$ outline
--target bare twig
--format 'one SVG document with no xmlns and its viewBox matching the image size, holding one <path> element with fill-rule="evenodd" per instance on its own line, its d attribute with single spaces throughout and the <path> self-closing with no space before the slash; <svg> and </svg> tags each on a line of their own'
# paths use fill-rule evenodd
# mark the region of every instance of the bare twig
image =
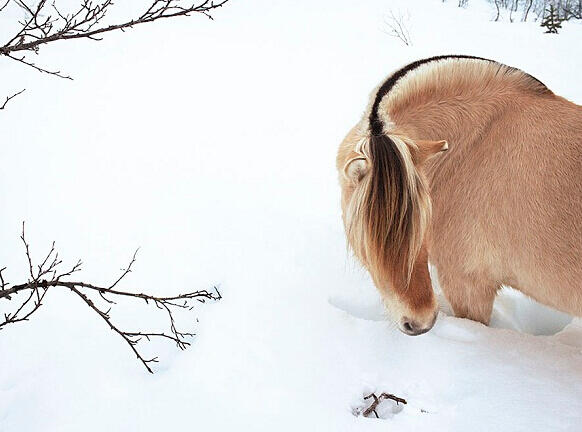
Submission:
<svg viewBox="0 0 582 432">
<path fill-rule="evenodd" d="M 28 320 L 31 315 L 39 309 L 49 289 L 53 287 L 59 287 L 68 289 L 78 297 L 92 310 L 104 320 L 110 328 L 124 340 L 139 360 L 149 372 L 153 372 L 149 364 L 157 361 L 157 357 L 146 359 L 137 348 L 138 343 L 143 339 L 150 340 L 154 338 L 171 340 L 182 350 L 189 346 L 188 338 L 192 337 L 195 333 L 179 331 L 176 325 L 173 312 L 177 309 L 184 309 L 191 310 L 195 303 L 203 303 L 208 300 L 221 300 L 221 294 L 215 286 L 213 291 L 200 290 L 177 295 L 164 297 L 143 293 L 127 292 L 116 288 L 119 283 L 130 273 L 136 260 L 137 250 L 133 255 L 128 265 L 111 285 L 104 287 L 84 282 L 67 281 L 62 280 L 81 270 L 82 263 L 80 260 L 68 270 L 59 274 L 58 269 L 62 262 L 59 258 L 53 241 L 50 249 L 40 265 L 34 266 L 29 244 L 26 239 L 23 225 L 21 239 L 24 245 L 26 257 L 28 261 L 29 280 L 25 283 L 11 286 L 5 281 L 3 274 L 4 268 L 0 269 L 0 300 L 11 300 L 20 293 L 27 293 L 14 312 L 4 314 L 4 321 L 0 321 L 0 330 L 6 325 Z M 107 296 L 143 299 L 147 304 L 151 303 L 164 312 L 168 319 L 169 325 L 169 332 L 148 332 L 123 330 L 112 321 L 110 314 L 111 308 L 107 310 L 101 309 L 91 297 L 89 293 L 96 293 L 109 304 L 117 304 Z"/>
<path fill-rule="evenodd" d="M 399 11 L 397 16 L 394 11 L 390 10 L 390 15 L 384 18 L 384 22 L 388 30 L 385 32 L 389 35 L 398 39 L 407 46 L 412 46 L 412 40 L 409 32 L 407 27 L 407 23 L 409 20 L 409 15 L 405 15 Z"/>
<path fill-rule="evenodd" d="M 28 18 L 21 22 L 21 27 L 8 42 L 0 47 L 0 55 L 7 55 L 19 51 L 30 51 L 37 52 L 41 46 L 55 41 L 85 38 L 99 41 L 99 35 L 116 30 L 125 30 L 141 24 L 148 23 L 167 18 L 186 16 L 197 13 L 212 19 L 211 12 L 216 9 L 222 7 L 228 0 L 211 1 L 207 0 L 200 0 L 196 2 L 186 2 L 178 0 L 154 0 L 146 10 L 136 18 L 121 23 L 99 26 L 113 4 L 112 0 L 103 0 L 96 2 L 89 0 L 81 0 L 81 4 L 77 10 L 71 13 L 64 13 L 59 10 L 54 2 L 49 5 L 46 0 L 40 0 L 35 7 L 28 6 L 23 0 L 12 0 L 27 13 Z"/>
<path fill-rule="evenodd" d="M 2 6 L 0 6 L 0 12 L 2 12 L 10 2 L 12 0 L 6 0 Z"/>
<path fill-rule="evenodd" d="M 0 110 L 3 110 L 6 106 L 9 101 L 15 97 L 23 93 L 26 89 L 22 89 L 22 90 L 10 96 L 6 97 L 5 101 L 4 102 L 0 107 Z"/>
<path fill-rule="evenodd" d="M 39 72 L 65 79 L 73 80 L 70 76 L 57 70 L 50 70 L 30 60 L 27 54 L 37 54 L 42 46 L 57 41 L 80 39 L 100 40 L 103 34 L 117 30 L 125 31 L 137 25 L 154 22 L 161 19 L 188 16 L 195 14 L 200 14 L 213 20 L 211 13 L 225 4 L 230 0 L 148 0 L 149 7 L 136 17 L 119 23 L 106 25 L 102 23 L 113 5 L 113 0 L 80 0 L 80 5 L 71 12 L 64 12 L 57 7 L 56 1 L 36 0 L 34 7 L 29 4 L 30 0 L 0 0 L 0 13 L 10 4 L 14 4 L 24 12 L 25 18 L 18 22 L 19 26 L 10 39 L 4 43 L 0 42 L 0 57 L 5 57 L 31 68 Z M 0 110 L 4 109 L 8 101 L 23 92 L 24 90 L 11 96 L 7 97 Z"/>
<path fill-rule="evenodd" d="M 373 412 L 377 419 L 379 417 L 376 411 L 376 409 L 380 403 L 384 400 L 392 400 L 398 403 L 407 404 L 407 401 L 404 399 L 389 393 L 381 393 L 378 397 L 374 392 L 369 395 L 364 397 L 365 400 L 372 399 L 373 400 L 370 406 L 361 413 L 365 417 L 369 417 Z"/>
<path fill-rule="evenodd" d="M 9 54 L 6 54 L 6 57 L 30 67 L 38 71 L 38 72 L 45 73 L 49 75 L 53 75 L 65 79 L 72 80 L 73 78 L 67 75 L 62 74 L 60 71 L 51 71 L 39 66 L 32 62 L 27 61 L 25 56 L 19 57 L 13 56 Z"/>
</svg>

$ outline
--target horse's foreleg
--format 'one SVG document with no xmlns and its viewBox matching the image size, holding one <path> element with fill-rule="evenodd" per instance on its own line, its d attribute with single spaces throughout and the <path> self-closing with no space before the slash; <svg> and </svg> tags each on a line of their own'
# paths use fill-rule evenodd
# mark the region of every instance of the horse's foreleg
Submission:
<svg viewBox="0 0 582 432">
<path fill-rule="evenodd" d="M 456 317 L 467 318 L 488 325 L 490 319 L 495 298 L 499 285 L 485 278 L 471 275 L 460 275 L 447 272 L 443 272 L 439 268 L 439 283 L 447 299 L 451 305 Z"/>
</svg>

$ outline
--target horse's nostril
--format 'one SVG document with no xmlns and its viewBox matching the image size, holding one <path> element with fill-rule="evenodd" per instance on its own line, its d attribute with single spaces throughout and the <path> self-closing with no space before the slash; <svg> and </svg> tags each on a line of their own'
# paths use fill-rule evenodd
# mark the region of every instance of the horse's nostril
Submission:
<svg viewBox="0 0 582 432">
<path fill-rule="evenodd" d="M 431 329 L 434 322 L 427 327 L 425 327 L 417 323 L 417 322 L 406 317 L 404 317 L 401 322 L 401 329 L 405 334 L 413 336 L 419 335 L 425 333 Z"/>
<path fill-rule="evenodd" d="M 413 326 L 410 322 L 406 321 L 403 323 L 403 327 L 406 332 L 410 332 L 411 333 L 415 331 Z"/>
</svg>

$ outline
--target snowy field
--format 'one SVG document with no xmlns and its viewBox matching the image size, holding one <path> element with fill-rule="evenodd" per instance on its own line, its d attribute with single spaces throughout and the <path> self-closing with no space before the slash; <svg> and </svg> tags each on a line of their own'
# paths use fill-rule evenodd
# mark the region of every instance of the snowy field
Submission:
<svg viewBox="0 0 582 432">
<path fill-rule="evenodd" d="M 143 349 L 160 357 L 154 376 L 146 372 L 123 342 L 77 299 L 55 289 L 29 322 L 9 326 L 0 333 L 0 432 L 55 431 L 426 431 L 582 431 L 582 324 L 509 291 L 496 301 L 492 327 L 452 317 L 445 304 L 433 331 L 418 337 L 406 337 L 385 319 L 376 289 L 347 251 L 341 224 L 335 153 L 340 140 L 362 113 L 372 88 L 391 71 L 412 60 L 436 54 L 469 54 L 492 58 L 529 72 L 558 94 L 582 104 L 582 26 L 576 22 L 566 23 L 558 36 L 545 35 L 537 23 L 494 22 L 490 4 L 472 0 L 468 9 L 458 9 L 455 1 L 331 1 L 235 0 L 214 14 L 215 22 L 199 17 L 162 22 L 105 37 L 102 42 L 75 41 L 43 47 L 37 61 L 74 76 L 74 81 L 59 80 L 2 60 L 0 96 L 27 88 L 0 113 L 2 144 L 0 150 L 0 266 L 11 283 L 24 282 L 27 263 L 19 238 L 21 221 L 25 220 L 34 257 L 41 258 L 54 239 L 66 264 L 84 259 L 83 280 L 105 284 L 114 280 L 137 246 L 141 248 L 134 271 L 122 287 L 165 294 L 219 286 L 224 299 L 181 316 L 181 326 L 198 332 L 191 348 L 180 352 L 172 344 L 154 343 Z M 372 391 L 393 393 L 408 400 L 408 405 L 382 404 L 379 419 L 353 415 L 365 405 L 363 397 Z M 406 12 L 413 45 L 408 47 L 388 35 L 383 19 L 392 10 Z M 114 314 L 122 322 L 157 325 L 156 311 L 137 305 Z"/>
</svg>

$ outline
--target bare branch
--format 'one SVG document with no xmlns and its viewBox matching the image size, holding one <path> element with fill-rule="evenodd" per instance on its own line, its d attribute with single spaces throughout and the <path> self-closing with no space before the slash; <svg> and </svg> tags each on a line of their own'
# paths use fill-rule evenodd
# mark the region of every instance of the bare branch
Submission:
<svg viewBox="0 0 582 432">
<path fill-rule="evenodd" d="M 228 0 L 211 1 L 207 0 L 199 0 L 195 2 L 189 2 L 178 0 L 154 0 L 150 5 L 139 17 L 120 23 L 108 25 L 100 25 L 113 5 L 113 0 L 103 0 L 96 2 L 92 0 L 81 0 L 81 4 L 77 10 L 71 13 L 66 13 L 57 8 L 54 2 L 49 5 L 46 0 L 39 0 L 35 7 L 31 7 L 23 0 L 12 0 L 24 11 L 27 16 L 25 20 L 20 22 L 20 28 L 9 41 L 0 47 L 0 55 L 9 57 L 41 72 L 67 79 L 72 78 L 62 74 L 58 71 L 50 71 L 37 65 L 33 62 L 26 61 L 24 56 L 17 57 L 10 54 L 20 51 L 30 51 L 37 53 L 42 45 L 61 40 L 82 39 L 101 40 L 99 35 L 116 30 L 124 31 L 138 25 L 163 19 L 200 14 L 212 19 L 211 12 L 216 9 L 222 7 Z M 0 12 L 11 1 L 9 0 L 0 8 Z"/>
<path fill-rule="evenodd" d="M 54 0 L 50 4 L 45 0 L 36 0 L 36 6 L 30 6 L 27 0 L 0 0 L 0 13 L 4 10 L 11 2 L 21 8 L 26 17 L 17 23 L 21 25 L 11 38 L 0 47 L 0 57 L 5 56 L 39 72 L 65 79 L 73 80 L 71 76 L 64 74 L 59 71 L 50 70 L 27 59 L 26 55 L 13 55 L 20 50 L 38 54 L 40 46 L 60 40 L 80 39 L 101 40 L 101 34 L 117 30 L 125 31 L 137 25 L 156 21 L 162 19 L 201 14 L 212 20 L 211 12 L 225 5 L 229 0 L 200 0 L 196 1 L 182 0 L 151 0 L 150 6 L 138 17 L 120 23 L 102 26 L 102 22 L 113 5 L 113 0 L 80 0 L 80 6 L 71 13 L 64 12 L 57 7 Z M 24 91 L 24 90 L 7 97 L 0 109 L 4 109 L 10 100 Z"/>
<path fill-rule="evenodd" d="M 6 268 L 7 267 L 4 267 L 0 269 L 0 290 L 2 290 L 3 291 L 7 285 L 5 281 L 4 280 L 2 273 Z"/>
<path fill-rule="evenodd" d="M 398 39 L 407 46 L 412 46 L 412 40 L 409 32 L 407 26 L 407 21 L 409 21 L 409 16 L 399 12 L 398 15 L 395 15 L 394 11 L 390 10 L 390 15 L 384 19 L 384 22 L 389 31 L 386 31 L 387 34 L 393 37 Z"/>
<path fill-rule="evenodd" d="M 119 277 L 108 289 L 109 290 L 113 289 L 127 274 L 131 272 L 131 268 L 135 262 L 136 261 L 136 257 L 139 250 L 139 247 L 134 253 L 130 262 L 126 269 L 121 269 L 124 270 L 122 274 Z"/>
<path fill-rule="evenodd" d="M 397 403 L 407 404 L 407 401 L 404 399 L 389 393 L 381 393 L 378 397 L 374 392 L 369 395 L 364 397 L 365 400 L 372 399 L 373 400 L 370 406 L 361 413 L 365 417 L 369 417 L 373 412 L 377 418 L 379 418 L 378 414 L 376 410 L 379 404 L 384 400 L 392 400 Z"/>
<path fill-rule="evenodd" d="M 24 56 L 20 57 L 16 57 L 6 53 L 6 57 L 21 63 L 30 67 L 42 73 L 45 73 L 49 75 L 53 75 L 64 79 L 73 80 L 73 78 L 69 76 L 61 74 L 61 71 L 50 71 L 46 69 L 36 65 L 35 63 L 26 61 L 26 57 Z"/>
<path fill-rule="evenodd" d="M 1 6 L 0 7 L 0 12 L 2 12 L 10 2 L 12 0 L 6 0 L 6 2 Z"/>
<path fill-rule="evenodd" d="M 104 287 L 84 282 L 62 280 L 81 270 L 82 263 L 80 260 L 67 271 L 59 274 L 58 269 L 62 262 L 59 258 L 53 242 L 49 251 L 41 263 L 34 267 L 29 244 L 26 239 L 23 222 L 21 238 L 28 263 L 29 279 L 26 283 L 9 286 L 5 281 L 3 273 L 5 268 L 0 269 L 0 300 L 13 300 L 13 296 L 26 292 L 24 299 L 18 306 L 14 312 L 4 314 L 4 321 L 0 321 L 0 330 L 6 325 L 28 320 L 31 315 L 39 309 L 45 296 L 51 287 L 59 287 L 68 289 L 83 301 L 87 306 L 101 317 L 113 331 L 117 333 L 127 344 L 140 361 L 149 372 L 153 372 L 149 364 L 157 361 L 157 357 L 149 359 L 142 356 L 138 349 L 138 343 L 144 339 L 148 341 L 154 338 L 171 340 L 182 350 L 189 346 L 188 338 L 193 337 L 194 333 L 181 331 L 177 328 L 173 311 L 180 309 L 191 310 L 196 303 L 203 303 L 208 300 L 221 300 L 221 294 L 215 286 L 214 291 L 200 290 L 172 296 L 162 297 L 149 294 L 123 291 L 115 287 L 130 273 L 136 260 L 137 249 L 134 253 L 128 265 L 111 285 Z M 129 331 L 123 330 L 113 322 L 110 315 L 111 307 L 107 310 L 101 309 L 91 297 L 90 293 L 96 293 L 109 305 L 118 304 L 106 296 L 122 298 L 131 298 L 144 300 L 148 304 L 152 304 L 158 309 L 163 310 L 168 319 L 169 332 L 157 332 Z"/>
<path fill-rule="evenodd" d="M 6 106 L 9 101 L 15 97 L 23 93 L 26 89 L 22 89 L 22 90 L 10 96 L 6 97 L 6 99 L 2 105 L 0 106 L 0 110 L 3 110 Z"/>
</svg>

